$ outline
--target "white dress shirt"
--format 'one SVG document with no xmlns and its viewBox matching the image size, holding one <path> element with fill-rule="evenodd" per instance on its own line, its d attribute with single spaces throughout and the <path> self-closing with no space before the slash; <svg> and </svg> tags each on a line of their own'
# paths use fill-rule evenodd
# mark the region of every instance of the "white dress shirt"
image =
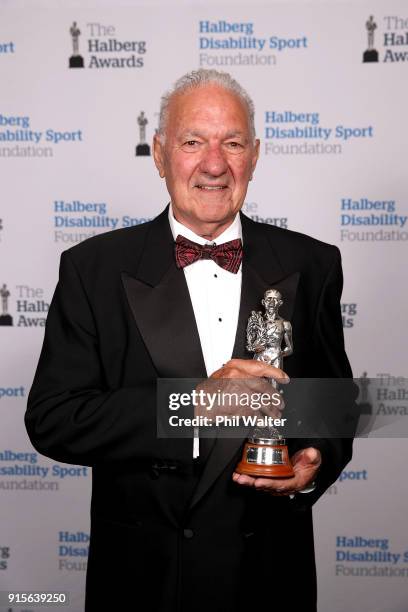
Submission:
<svg viewBox="0 0 408 612">
<path fill-rule="evenodd" d="M 237 274 L 226 271 L 210 259 L 197 261 L 183 268 L 191 300 L 201 345 L 204 360 L 208 377 L 224 365 L 232 356 L 238 321 L 241 291 L 242 271 L 242 263 Z M 171 204 L 169 210 L 169 222 L 174 239 L 181 235 L 190 240 L 202 245 L 209 244 L 221 244 L 242 237 L 242 230 L 239 214 L 237 214 L 232 224 L 219 236 L 213 241 L 209 241 L 196 234 L 175 219 Z M 194 437 L 193 457 L 197 457 L 199 453 L 198 436 Z"/>
</svg>

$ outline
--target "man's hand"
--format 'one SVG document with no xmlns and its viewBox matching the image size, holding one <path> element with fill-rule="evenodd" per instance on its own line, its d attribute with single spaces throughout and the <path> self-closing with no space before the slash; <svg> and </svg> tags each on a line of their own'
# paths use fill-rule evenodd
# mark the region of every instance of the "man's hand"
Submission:
<svg viewBox="0 0 408 612">
<path fill-rule="evenodd" d="M 213 373 L 209 378 L 198 385 L 197 391 L 203 391 L 210 394 L 215 394 L 219 392 L 227 397 L 231 394 L 235 394 L 239 397 L 244 395 L 258 397 L 263 393 L 266 401 L 267 395 L 271 399 L 256 409 L 248 405 L 242 404 L 229 405 L 225 403 L 214 406 L 211 411 L 211 416 L 218 415 L 233 416 L 254 415 L 258 409 L 259 414 L 280 419 L 284 404 L 282 397 L 266 378 L 274 379 L 281 384 L 289 383 L 289 377 L 281 370 L 258 360 L 232 359 L 221 368 Z M 205 404 L 196 406 L 195 414 L 210 416 Z"/>
<path fill-rule="evenodd" d="M 210 379 L 221 379 L 236 378 L 241 379 L 260 378 L 264 377 L 268 378 L 272 378 L 281 384 L 289 382 L 289 378 L 284 371 L 271 365 L 266 364 L 265 362 L 252 359 L 231 359 L 218 370 L 211 374 Z"/>
<path fill-rule="evenodd" d="M 237 484 L 251 487 L 278 496 L 294 494 L 311 485 L 315 478 L 321 464 L 321 455 L 320 451 L 312 447 L 297 451 L 291 459 L 295 476 L 291 478 L 284 479 L 253 477 L 243 474 L 233 473 L 233 479 Z"/>
</svg>

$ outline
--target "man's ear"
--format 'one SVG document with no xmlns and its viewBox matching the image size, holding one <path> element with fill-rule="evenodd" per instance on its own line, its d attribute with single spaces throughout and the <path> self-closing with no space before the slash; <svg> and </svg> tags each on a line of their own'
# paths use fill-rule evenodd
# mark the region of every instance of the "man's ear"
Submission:
<svg viewBox="0 0 408 612">
<path fill-rule="evenodd" d="M 252 175 L 254 171 L 259 157 L 260 145 L 260 141 L 261 140 L 257 139 L 255 141 L 253 158 L 252 159 L 252 170 L 251 175 Z"/>
<path fill-rule="evenodd" d="M 164 147 L 160 137 L 158 134 L 155 134 L 153 140 L 153 155 L 155 164 L 159 172 L 160 177 L 163 178 L 165 177 L 164 164 Z"/>
</svg>

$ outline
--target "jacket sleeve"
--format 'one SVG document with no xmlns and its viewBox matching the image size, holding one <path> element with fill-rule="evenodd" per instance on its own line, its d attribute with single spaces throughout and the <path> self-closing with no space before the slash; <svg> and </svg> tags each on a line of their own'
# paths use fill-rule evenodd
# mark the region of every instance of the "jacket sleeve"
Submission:
<svg viewBox="0 0 408 612">
<path fill-rule="evenodd" d="M 29 395 L 25 421 L 28 434 L 33 446 L 41 453 L 58 461 L 91 466 L 99 462 L 123 461 L 142 458 L 187 461 L 191 458 L 191 446 L 187 444 L 188 440 L 178 441 L 157 438 L 156 423 L 156 391 L 154 382 L 148 385 L 129 388 L 107 389 L 99 351 L 97 330 L 91 306 L 79 275 L 69 253 L 65 251 L 61 258 L 59 279 L 48 314 L 42 351 L 32 387 Z"/>
<path fill-rule="evenodd" d="M 330 399 L 322 407 L 323 421 L 322 429 L 327 432 L 327 437 L 305 438 L 297 440 L 292 450 L 309 447 L 315 447 L 322 453 L 322 463 L 316 481 L 316 490 L 310 493 L 297 495 L 296 500 L 299 507 L 311 506 L 339 476 L 341 472 L 352 456 L 353 435 L 358 421 L 358 412 L 355 400 L 358 390 L 352 379 L 352 371 L 345 350 L 340 300 L 343 286 L 343 280 L 340 251 L 337 247 L 332 247 L 333 257 L 320 293 L 313 334 L 314 347 L 312 351 L 316 365 L 315 372 L 316 379 L 344 379 L 340 381 L 341 396 L 334 398 L 332 390 Z M 333 389 L 329 383 L 326 388 Z M 325 397 L 325 389 L 321 396 Z"/>
</svg>

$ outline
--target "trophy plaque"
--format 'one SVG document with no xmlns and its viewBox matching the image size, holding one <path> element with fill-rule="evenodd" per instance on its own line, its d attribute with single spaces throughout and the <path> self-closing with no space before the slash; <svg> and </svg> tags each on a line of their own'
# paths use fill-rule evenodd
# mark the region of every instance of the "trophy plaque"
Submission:
<svg viewBox="0 0 408 612">
<path fill-rule="evenodd" d="M 292 332 L 291 324 L 280 317 L 278 311 L 283 302 L 280 292 L 275 289 L 270 289 L 265 292 L 262 304 L 265 309 L 265 316 L 261 312 L 252 311 L 247 328 L 247 350 L 254 353 L 254 359 L 259 360 L 278 368 L 282 368 L 283 358 L 293 353 Z M 290 460 L 287 446 L 285 440 L 276 428 L 271 426 L 263 426 L 255 428 L 245 444 L 242 457 L 235 469 L 238 473 L 256 477 L 281 478 L 289 478 L 295 476 Z M 268 379 L 274 389 L 278 391 L 278 383 L 273 379 Z"/>
</svg>

